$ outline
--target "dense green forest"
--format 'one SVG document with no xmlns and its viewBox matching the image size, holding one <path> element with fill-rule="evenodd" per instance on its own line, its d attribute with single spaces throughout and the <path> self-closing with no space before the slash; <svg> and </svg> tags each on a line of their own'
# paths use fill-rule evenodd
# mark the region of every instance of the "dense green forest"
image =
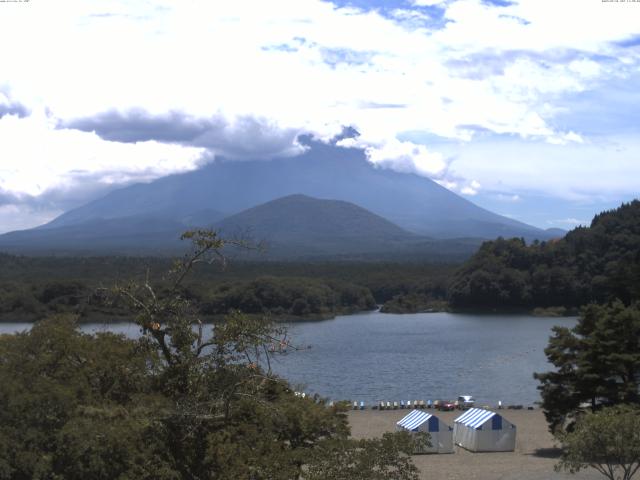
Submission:
<svg viewBox="0 0 640 480">
<path fill-rule="evenodd" d="M 281 278 L 275 277 L 261 277 L 249 282 L 224 283 L 215 287 L 202 303 L 202 312 L 211 315 L 224 315 L 232 310 L 240 310 L 248 314 L 260 314 L 267 313 L 279 318 L 294 316 L 300 317 L 313 315 L 323 317 L 374 309 L 376 305 L 375 300 L 367 288 L 336 280 L 322 281 L 314 279 L 290 277 Z"/>
<path fill-rule="evenodd" d="M 255 314 L 269 314 L 273 319 L 326 318 L 336 315 L 374 309 L 377 304 L 388 304 L 389 311 L 397 311 L 398 300 L 410 295 L 423 303 L 432 300 L 443 302 L 446 297 L 446 285 L 456 265 L 355 262 L 327 262 L 305 263 L 281 262 L 243 262 L 230 258 L 225 268 L 199 265 L 182 288 L 184 295 L 192 300 L 205 318 L 218 317 L 233 309 Z M 33 320 L 49 314 L 70 313 L 77 314 L 84 321 L 126 317 L 127 313 L 117 301 L 103 302 L 104 292 L 115 284 L 127 282 L 132 278 L 142 281 L 148 274 L 159 287 L 164 283 L 163 274 L 171 265 L 171 260 L 165 258 L 123 257 L 33 257 L 0 255 L 0 319 L 7 321 Z"/>
<path fill-rule="evenodd" d="M 560 240 L 545 242 L 537 242 L 527 245 L 520 239 L 501 239 L 484 243 L 474 257 L 455 273 L 448 290 L 449 303 L 453 309 L 474 308 L 527 308 L 560 306 L 573 308 L 592 303 L 604 303 L 616 298 L 628 304 L 640 298 L 640 201 L 635 200 L 616 209 L 596 215 L 589 227 L 576 228 Z"/>
</svg>

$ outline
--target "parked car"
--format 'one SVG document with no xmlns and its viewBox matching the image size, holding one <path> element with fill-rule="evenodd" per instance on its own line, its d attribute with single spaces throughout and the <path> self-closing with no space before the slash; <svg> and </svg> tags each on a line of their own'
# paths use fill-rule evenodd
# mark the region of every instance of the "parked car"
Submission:
<svg viewBox="0 0 640 480">
<path fill-rule="evenodd" d="M 452 401 L 439 400 L 438 402 L 438 406 L 437 408 L 442 411 L 451 411 L 455 409 L 455 405 Z"/>
<path fill-rule="evenodd" d="M 461 395 L 463 396 L 459 396 L 457 401 L 459 410 L 460 409 L 464 409 L 473 408 L 475 404 L 475 400 L 472 396 L 468 395 Z"/>
</svg>

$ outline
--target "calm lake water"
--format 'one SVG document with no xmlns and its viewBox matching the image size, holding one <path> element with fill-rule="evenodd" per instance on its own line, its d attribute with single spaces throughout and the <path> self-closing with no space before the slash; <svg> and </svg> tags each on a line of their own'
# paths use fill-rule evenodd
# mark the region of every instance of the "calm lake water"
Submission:
<svg viewBox="0 0 640 480">
<path fill-rule="evenodd" d="M 436 399 L 455 399 L 459 395 L 472 394 L 478 402 L 529 405 L 540 399 L 532 373 L 550 369 L 543 351 L 547 344 L 553 325 L 574 326 L 576 318 L 543 318 L 524 315 L 467 315 L 443 313 L 396 315 L 375 312 L 338 318 L 320 323 L 287 324 L 293 339 L 300 345 L 311 345 L 310 349 L 293 353 L 275 362 L 274 369 L 292 382 L 306 385 L 305 391 L 333 398 L 373 402 L 381 400 Z"/>
<path fill-rule="evenodd" d="M 531 405 L 540 399 L 532 373 L 550 369 L 543 352 L 554 325 L 574 326 L 576 318 L 543 318 L 524 315 L 476 315 L 436 313 L 396 315 L 371 312 L 357 315 L 337 317 L 333 320 L 287 324 L 293 344 L 311 347 L 278 357 L 272 363 L 273 369 L 296 385 L 304 385 L 304 391 L 333 399 L 350 399 L 369 403 L 381 400 L 452 399 L 464 394 L 474 395 L 479 403 L 495 404 L 500 400 L 505 404 Z M 139 330 L 135 324 L 118 324 L 85 324 L 82 329 L 89 332 L 109 330 L 137 338 Z M 0 333 L 20 331 L 30 327 L 27 323 L 0 324 Z"/>
</svg>

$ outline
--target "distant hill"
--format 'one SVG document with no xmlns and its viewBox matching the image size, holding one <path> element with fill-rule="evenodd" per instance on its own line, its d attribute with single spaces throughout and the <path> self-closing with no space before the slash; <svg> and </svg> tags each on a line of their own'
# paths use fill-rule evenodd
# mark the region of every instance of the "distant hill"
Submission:
<svg viewBox="0 0 640 480">
<path fill-rule="evenodd" d="M 408 232 L 387 220 L 352 203 L 339 200 L 325 200 L 297 194 L 270 201 L 226 218 L 212 226 L 226 238 L 248 238 L 256 242 L 265 242 L 266 249 L 260 253 L 240 252 L 244 257 L 279 259 L 314 260 L 326 258 L 349 260 L 404 260 L 415 259 L 437 261 L 461 261 L 471 256 L 481 243 L 479 239 L 458 239 L 446 241 L 428 238 Z"/>
<path fill-rule="evenodd" d="M 435 259 L 439 256 L 448 260 L 460 260 L 469 257 L 479 245 L 479 241 L 459 240 L 446 242 L 427 238 L 406 231 L 391 222 L 356 205 L 346 201 L 317 199 L 304 195 L 296 194 L 271 201 L 231 216 L 215 224 L 214 228 L 227 237 L 247 236 L 257 241 L 265 240 L 266 251 L 253 257 L 311 259 L 337 257 L 352 259 L 391 259 L 428 258 Z"/>
<path fill-rule="evenodd" d="M 387 220 L 356 205 L 345 201 L 316 199 L 305 195 L 297 194 L 270 201 L 215 222 L 215 212 L 204 211 L 180 222 L 141 214 L 127 217 L 106 219 L 92 219 L 81 223 L 9 233 L 0 237 L 0 249 L 5 251 L 38 254 L 98 254 L 163 255 L 180 253 L 187 247 L 179 241 L 180 234 L 190 226 L 212 227 L 228 238 L 247 239 L 252 243 L 263 243 L 266 248 L 259 250 L 235 249 L 229 245 L 225 250 L 227 254 L 253 260 L 302 260 L 315 260 L 333 258 L 356 260 L 394 259 L 399 260 L 417 259 L 441 261 L 461 261 L 471 256 L 481 243 L 479 239 L 437 240 L 410 233 Z"/>
<path fill-rule="evenodd" d="M 238 161 L 217 160 L 196 171 L 162 178 L 147 184 L 138 184 L 112 192 L 104 197 L 60 216 L 42 228 L 55 228 L 83 223 L 92 220 L 150 215 L 180 223 L 195 212 L 209 208 L 228 216 L 281 197 L 301 193 L 312 197 L 348 201 L 385 218 L 409 232 L 436 238 L 476 238 L 493 239 L 499 236 L 547 239 L 557 235 L 496 214 L 479 207 L 425 177 L 376 167 L 366 160 L 363 151 L 309 141 L 307 152 L 297 157 L 270 160 Z"/>
<path fill-rule="evenodd" d="M 349 202 L 334 200 L 322 200 L 298 194 L 280 198 L 246 210 L 222 220 L 214 225 L 215 229 L 221 231 L 223 235 L 231 235 L 249 233 L 253 238 L 266 240 L 272 247 L 299 248 L 309 253 L 363 251 L 383 251 L 395 244 L 404 245 L 408 242 L 417 242 L 421 237 L 404 230 L 385 219 Z"/>
<path fill-rule="evenodd" d="M 449 300 L 454 307 L 465 308 L 490 307 L 549 307 L 553 306 L 576 307 L 592 302 L 602 303 L 617 298 L 628 304 L 640 300 L 640 201 L 635 200 L 616 209 L 596 215 L 589 227 L 579 227 L 570 232 L 563 238 L 552 241 L 527 245 L 517 239 L 486 242 L 473 257 L 457 271 L 449 289 Z"/>
</svg>

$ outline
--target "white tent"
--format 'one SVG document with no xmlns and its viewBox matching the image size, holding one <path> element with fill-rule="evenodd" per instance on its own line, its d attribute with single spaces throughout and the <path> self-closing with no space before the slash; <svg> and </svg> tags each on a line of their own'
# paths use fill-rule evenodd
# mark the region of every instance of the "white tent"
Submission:
<svg viewBox="0 0 640 480">
<path fill-rule="evenodd" d="M 397 431 L 403 430 L 413 432 L 427 432 L 430 436 L 431 447 L 427 447 L 414 453 L 453 453 L 453 429 L 447 425 L 435 416 L 420 410 L 414 410 L 397 422 Z"/>
<path fill-rule="evenodd" d="M 468 450 L 476 452 L 507 451 L 515 451 L 516 427 L 497 413 L 487 410 L 476 408 L 472 408 L 454 420 L 454 442 L 458 445 Z"/>
</svg>

